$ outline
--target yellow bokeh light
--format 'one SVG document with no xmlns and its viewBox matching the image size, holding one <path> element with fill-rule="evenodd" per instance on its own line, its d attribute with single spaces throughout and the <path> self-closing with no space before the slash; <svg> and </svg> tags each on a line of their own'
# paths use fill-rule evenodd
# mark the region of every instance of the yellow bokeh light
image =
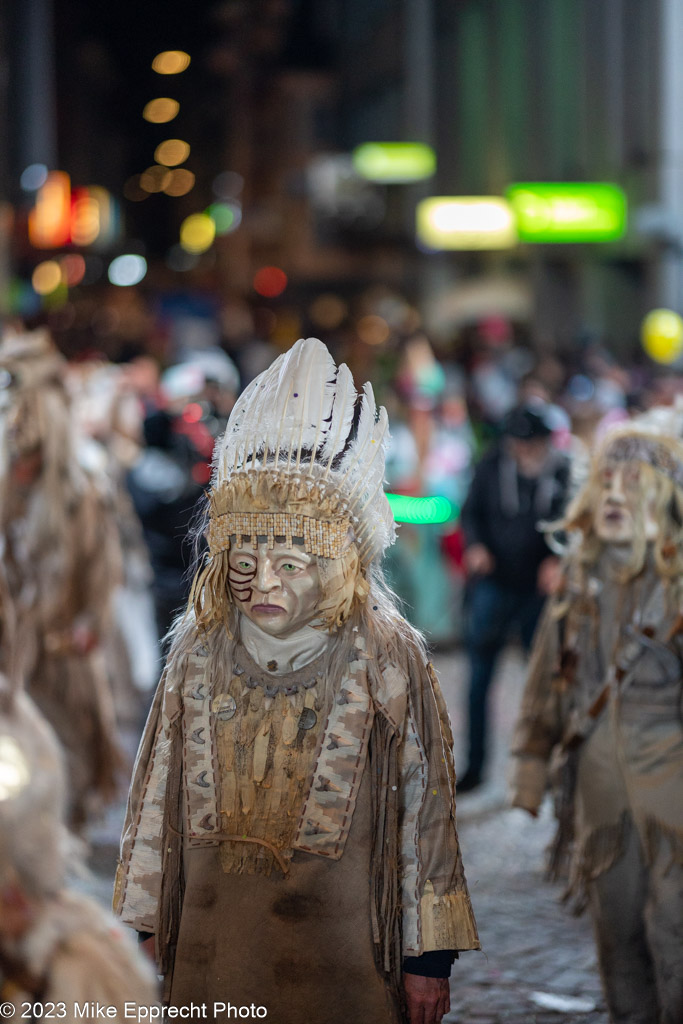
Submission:
<svg viewBox="0 0 683 1024">
<path fill-rule="evenodd" d="M 179 139 L 168 139 L 158 145 L 154 154 L 156 162 L 167 166 L 175 166 L 184 162 L 190 154 L 190 147 L 188 143 Z"/>
<path fill-rule="evenodd" d="M 148 102 L 143 109 L 143 118 L 152 123 L 166 123 L 174 119 L 177 115 L 179 111 L 179 104 L 176 100 L 166 97 L 159 97 Z"/>
<path fill-rule="evenodd" d="M 390 332 L 390 328 L 387 322 L 382 317 L 375 315 L 368 315 L 361 318 L 358 322 L 356 327 L 359 338 L 368 345 L 381 345 L 389 338 Z"/>
<path fill-rule="evenodd" d="M 157 164 L 146 169 L 140 176 L 139 184 L 141 188 L 148 193 L 153 193 L 162 191 L 168 183 L 171 177 L 171 173 L 166 166 L 161 166 Z"/>
<path fill-rule="evenodd" d="M 59 263 L 54 260 L 48 260 L 37 265 L 34 270 L 32 276 L 32 285 L 35 292 L 40 295 L 47 295 L 53 292 L 59 287 L 62 282 L 62 269 Z"/>
<path fill-rule="evenodd" d="M 181 196 L 189 193 L 194 186 L 195 182 L 195 175 L 190 171 L 184 168 L 177 168 L 170 172 L 170 178 L 162 190 L 169 196 Z"/>
<path fill-rule="evenodd" d="M 180 244 L 185 251 L 195 254 L 199 254 L 208 250 L 213 243 L 215 236 L 215 223 L 211 217 L 203 213 L 189 215 L 183 222 L 180 229 Z"/>
<path fill-rule="evenodd" d="M 152 63 L 152 68 L 156 73 L 167 75 L 182 73 L 189 66 L 191 58 L 186 52 L 177 50 L 163 51 L 156 55 Z"/>
<path fill-rule="evenodd" d="M 683 353 L 683 318 L 673 310 L 665 309 L 654 309 L 646 316 L 642 324 L 641 331 L 642 344 L 649 357 L 659 363 L 666 365 L 674 363 Z"/>
</svg>

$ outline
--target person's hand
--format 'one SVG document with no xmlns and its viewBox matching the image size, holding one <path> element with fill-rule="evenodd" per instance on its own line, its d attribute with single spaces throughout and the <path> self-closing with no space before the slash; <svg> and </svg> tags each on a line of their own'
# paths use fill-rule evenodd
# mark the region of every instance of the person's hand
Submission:
<svg viewBox="0 0 683 1024">
<path fill-rule="evenodd" d="M 435 978 L 403 973 L 403 983 L 410 1024 L 439 1024 L 443 1016 L 450 1011 L 450 995 L 449 978 Z"/>
<path fill-rule="evenodd" d="M 562 582 L 562 570 L 560 560 L 554 556 L 548 556 L 540 563 L 537 574 L 537 587 L 541 594 L 548 596 L 552 596 L 559 592 Z"/>
<path fill-rule="evenodd" d="M 494 557 L 486 546 L 480 543 L 475 543 L 466 549 L 464 553 L 464 560 L 467 571 L 473 575 L 488 575 L 493 572 L 495 565 Z"/>
</svg>

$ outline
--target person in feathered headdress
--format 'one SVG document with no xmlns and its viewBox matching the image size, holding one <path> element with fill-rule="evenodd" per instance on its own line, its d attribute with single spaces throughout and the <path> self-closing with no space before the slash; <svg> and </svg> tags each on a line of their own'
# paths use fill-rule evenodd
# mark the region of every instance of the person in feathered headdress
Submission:
<svg viewBox="0 0 683 1024">
<path fill-rule="evenodd" d="M 601 972 L 611 1019 L 615 1024 L 683 1021 L 683 725 L 681 714 L 683 691 L 683 445 L 678 437 L 655 433 L 646 419 L 610 433 L 593 459 L 588 478 L 560 525 L 569 537 L 564 586 L 549 605 L 536 640 L 514 740 L 513 804 L 537 815 L 549 778 L 555 783 L 558 832 L 549 863 L 551 877 L 558 877 L 569 857 L 570 883 L 565 897 L 574 897 L 580 910 L 587 901 L 593 918 Z"/>
<path fill-rule="evenodd" d="M 217 448 L 204 532 L 209 551 L 200 558 L 187 613 L 177 621 L 169 660 L 138 756 L 122 843 L 114 906 L 124 922 L 153 936 L 170 1003 L 215 1002 L 259 1007 L 284 1024 L 399 1021 L 406 1011 L 429 1024 L 447 1012 L 449 968 L 458 950 L 480 948 L 456 834 L 452 740 L 445 707 L 421 638 L 401 617 L 382 580 L 379 560 L 395 531 L 383 484 L 387 413 L 377 409 L 369 383 L 359 398 L 346 365 L 336 366 L 322 342 L 310 338 L 297 344 L 250 384 L 238 401 Z"/>
<path fill-rule="evenodd" d="M 86 1017 L 93 1002 L 110 1008 L 107 1018 L 120 1022 L 126 1019 L 125 1002 L 137 1003 L 149 1012 L 158 999 L 153 971 L 120 926 L 94 902 L 69 888 L 66 882 L 67 864 L 72 866 L 74 858 L 64 825 L 66 786 L 62 756 L 55 736 L 30 699 L 0 675 L 0 999 L 3 1019 L 18 1021 L 32 1015 L 26 1004 L 68 1022 L 79 1018 L 78 1006 L 85 1007 Z"/>
<path fill-rule="evenodd" d="M 70 825 L 81 829 L 89 813 L 116 794 L 116 774 L 120 766 L 112 705 L 100 643 L 108 626 L 110 598 L 120 574 L 120 550 L 108 500 L 79 461 L 64 376 L 66 362 L 44 330 L 22 334 L 6 333 L 0 343 L 0 556 L 7 582 L 8 598 L 19 621 L 27 689 L 57 733 L 66 753 L 69 776 Z"/>
</svg>

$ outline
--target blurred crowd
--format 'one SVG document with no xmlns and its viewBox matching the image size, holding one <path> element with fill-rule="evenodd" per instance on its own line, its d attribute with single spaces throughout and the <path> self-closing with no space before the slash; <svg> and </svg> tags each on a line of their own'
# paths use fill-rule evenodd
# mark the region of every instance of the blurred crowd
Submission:
<svg viewBox="0 0 683 1024">
<path fill-rule="evenodd" d="M 52 325 L 7 324 L 0 345 L 0 623 L 2 629 L 0 707 L 0 802 L 15 813 L 11 788 L 42 754 L 25 739 L 27 716 L 42 714 L 53 727 L 64 753 L 66 786 L 30 798 L 48 815 L 42 826 L 87 835 L 87 825 L 125 785 L 131 769 L 117 739 L 122 729 L 138 734 L 163 667 L 165 640 L 174 617 L 187 603 L 192 549 L 206 542 L 194 523 L 211 476 L 213 448 L 242 389 L 296 339 L 266 330 L 257 317 L 225 314 L 217 320 L 186 309 L 158 332 L 150 310 L 136 310 L 134 339 L 113 333 L 100 345 Z M 338 362 L 346 361 L 358 380 L 370 378 L 389 415 L 392 438 L 387 456 L 387 490 L 400 495 L 445 497 L 452 512 L 445 522 L 403 523 L 388 559 L 389 578 L 409 617 L 437 645 L 463 644 L 469 657 L 469 767 L 458 783 L 461 793 L 481 784 L 486 764 L 488 693 L 500 651 L 515 636 L 528 651 L 544 602 L 557 589 L 558 553 L 552 531 L 541 533 L 538 525 L 555 523 L 586 477 L 592 449 L 610 427 L 657 405 L 659 414 L 681 419 L 679 377 L 654 375 L 638 365 L 625 366 L 598 345 L 585 343 L 563 359 L 530 345 L 517 327 L 495 316 L 466 327 L 450 345 L 427 337 L 409 306 L 397 302 L 366 315 L 363 331 L 340 327 L 319 331 Z M 22 852 L 0 847 L 0 920 L 17 922 L 17 936 L 35 919 L 35 900 L 44 900 L 48 930 L 54 901 L 64 904 L 64 873 L 59 865 L 46 875 L 39 858 L 24 881 L 14 862 Z M 77 903 L 73 908 L 74 928 L 102 931 L 102 922 Z M 16 973 L 0 924 L 0 981 Z M 23 704 L 26 691 L 38 707 Z M 21 983 L 30 990 L 30 971 Z"/>
</svg>

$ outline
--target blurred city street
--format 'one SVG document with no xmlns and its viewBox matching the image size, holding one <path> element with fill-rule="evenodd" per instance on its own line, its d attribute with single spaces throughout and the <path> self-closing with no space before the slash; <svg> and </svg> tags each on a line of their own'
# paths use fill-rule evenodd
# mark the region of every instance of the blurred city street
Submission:
<svg viewBox="0 0 683 1024">
<path fill-rule="evenodd" d="M 443 1021 L 450 1024 L 607 1024 L 589 918 L 575 918 L 559 903 L 560 889 L 543 881 L 544 848 L 553 836 L 554 822 L 548 802 L 537 822 L 521 811 L 506 807 L 507 748 L 524 680 L 523 660 L 516 649 L 510 649 L 502 660 L 493 696 L 495 727 L 493 762 L 489 776 L 483 787 L 458 799 L 459 829 L 467 875 L 482 942 L 482 952 L 465 952 L 454 966 L 451 981 L 452 1011 Z M 106 906 L 110 901 L 120 828 L 124 807 L 121 801 L 100 825 L 91 829 L 92 853 L 89 864 L 94 875 L 84 884 Z M 456 757 L 463 749 L 463 702 L 467 671 L 463 654 L 459 651 L 436 654 L 435 661 L 454 728 Z M 566 1009 L 547 1009 L 533 1001 L 539 999 Z M 128 745 L 133 752 L 137 738 L 130 732 Z"/>
<path fill-rule="evenodd" d="M 163 999 L 177 1010 L 254 983 L 276 1024 L 374 1024 L 397 1015 L 416 1024 L 439 1024 L 455 949 L 448 1024 L 592 1024 L 683 1021 L 683 722 L 683 6 L 683 0 L 215 0 L 115 0 L 9 0 L 0 6 L 0 976 L 0 1019 L 8 985 L 47 997 L 53 972 L 59 1001 L 67 979 L 94 996 L 127 988 L 109 977 L 114 919 L 157 938 L 131 948 L 122 976 L 141 971 L 141 1007 L 158 998 L 148 942 L 171 983 Z M 38 966 L 30 958 L 52 916 L 101 960 L 58 974 L 61 937 Z M 452 774 L 420 636 L 430 645 L 454 731 L 458 835 L 451 814 Z M 545 875 L 548 848 L 556 876 L 567 859 L 575 892 L 590 892 L 590 912 L 575 917 Z M 164 727 L 140 737 L 162 672 Z M 133 819 L 109 915 L 129 786 Z M 66 878 L 84 907 L 85 926 L 61 907 Z M 405 1013 L 386 1004 L 404 966 Z M 618 743 L 622 704 L 629 751 Z"/>
</svg>

